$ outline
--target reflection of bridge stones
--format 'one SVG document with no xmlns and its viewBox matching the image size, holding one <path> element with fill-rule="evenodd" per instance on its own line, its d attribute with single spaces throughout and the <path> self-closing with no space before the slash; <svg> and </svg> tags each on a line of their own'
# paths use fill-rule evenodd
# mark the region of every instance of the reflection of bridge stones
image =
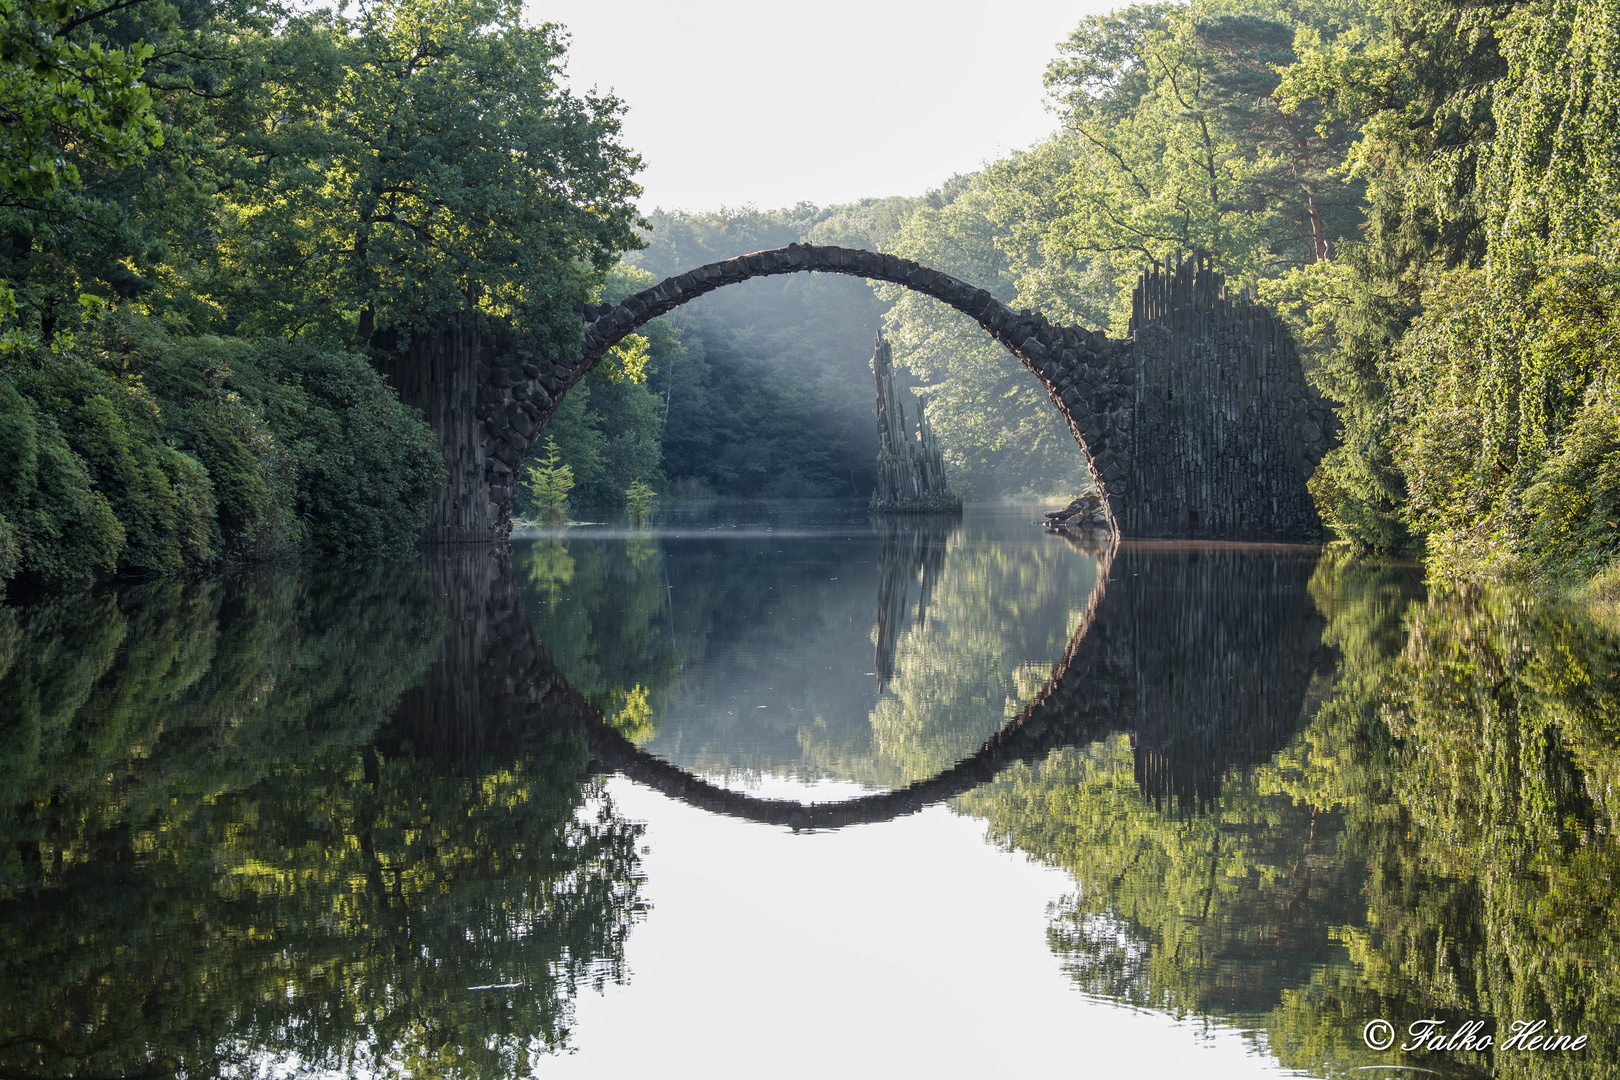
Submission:
<svg viewBox="0 0 1620 1080">
<path fill-rule="evenodd" d="M 403 696 L 382 736 L 381 748 L 390 755 L 405 753 L 473 766 L 509 759 L 536 741 L 561 737 L 576 740 L 582 771 L 590 761 L 586 732 L 603 723 L 600 713 L 567 684 L 528 623 L 507 552 L 484 545 L 441 548 L 427 552 L 426 567 L 445 629 L 443 651 L 419 684 Z"/>
<path fill-rule="evenodd" d="M 1126 536 L 1314 541 L 1320 526 L 1305 483 L 1333 438 L 1334 418 L 1326 402 L 1308 386 L 1287 329 L 1270 312 L 1226 291 L 1222 276 L 1203 265 L 1155 268 L 1142 276 L 1135 292 L 1131 336 L 1121 341 L 1084 328 L 1055 326 L 1036 311 L 1016 311 L 975 286 L 900 257 L 834 247 L 795 244 L 698 267 L 611 306 L 581 305 L 585 329 L 583 354 L 576 360 L 510 370 L 489 358 L 476 367 L 476 413 L 481 435 L 469 446 L 488 486 L 487 526 L 504 537 L 522 462 L 566 393 L 615 345 L 641 325 L 711 291 L 755 277 L 804 272 L 836 273 L 893 283 L 935 298 L 977 322 L 1037 376 L 1076 437 L 1114 529 Z"/>
<path fill-rule="evenodd" d="M 441 596 L 469 589 L 473 603 L 458 601 L 446 656 L 404 701 L 392 730 L 413 742 L 416 751 L 459 757 L 511 754 L 529 740 L 572 733 L 587 748 L 595 770 L 615 772 L 705 810 L 798 829 L 824 829 L 901 817 L 975 788 L 1015 762 L 1040 759 L 1054 749 L 1091 742 L 1122 730 L 1132 735 L 1139 787 L 1155 803 L 1191 810 L 1211 802 L 1225 773 L 1263 763 L 1286 744 L 1299 722 L 1310 682 L 1325 658 L 1320 635 L 1325 624 L 1306 589 L 1316 558 L 1308 549 L 1147 545 L 1103 546 L 1097 587 L 1065 655 L 1023 710 L 972 756 L 930 779 L 899 789 L 840 802 L 812 804 L 757 798 L 710 783 L 640 749 L 608 726 L 600 713 L 570 686 L 532 633 L 505 558 L 483 550 L 450 552 L 439 564 Z"/>
</svg>

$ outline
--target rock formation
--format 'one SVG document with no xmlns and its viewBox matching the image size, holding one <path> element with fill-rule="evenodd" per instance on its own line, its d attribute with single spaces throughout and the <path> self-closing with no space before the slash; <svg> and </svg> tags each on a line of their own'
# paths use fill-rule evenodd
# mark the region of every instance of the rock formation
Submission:
<svg viewBox="0 0 1620 1080">
<path fill-rule="evenodd" d="M 927 418 L 926 398 L 919 395 L 916 411 L 917 429 L 915 440 L 908 431 L 903 400 L 894 383 L 891 345 L 878 332 L 871 366 L 876 380 L 877 396 L 876 414 L 879 433 L 878 475 L 879 485 L 871 500 L 871 509 L 880 512 L 960 512 L 962 499 L 948 489 L 942 456 Z"/>
<path fill-rule="evenodd" d="M 1044 526 L 1049 530 L 1086 530 L 1109 531 L 1109 525 L 1103 500 L 1095 494 L 1087 494 L 1076 499 L 1063 509 L 1045 514 Z"/>
</svg>

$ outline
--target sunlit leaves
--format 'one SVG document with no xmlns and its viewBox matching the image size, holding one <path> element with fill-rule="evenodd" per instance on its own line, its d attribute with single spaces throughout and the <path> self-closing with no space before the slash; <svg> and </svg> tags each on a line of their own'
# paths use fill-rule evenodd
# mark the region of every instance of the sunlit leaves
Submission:
<svg viewBox="0 0 1620 1080">
<path fill-rule="evenodd" d="M 51 195 L 63 187 L 73 189 L 81 184 L 81 162 L 118 168 L 136 163 L 163 139 L 148 90 L 141 82 L 143 62 L 152 56 L 151 46 L 138 44 L 126 49 L 112 48 L 81 31 L 73 34 L 78 7 L 60 0 L 0 0 L 0 165 L 0 206 Z"/>
<path fill-rule="evenodd" d="M 259 124 L 239 135 L 239 183 L 226 198 L 230 213 L 222 250 L 227 266 L 248 276 L 240 285 L 256 326 L 281 329 L 320 328 L 343 336 L 368 311 L 373 331 L 422 327 L 469 309 L 514 329 L 540 352 L 571 345 L 579 332 L 570 310 L 626 247 L 633 247 L 635 156 L 617 142 L 619 105 L 612 97 L 572 94 L 559 76 L 566 39 L 554 24 L 524 25 L 515 5 L 466 0 L 450 6 L 404 1 L 367 6 L 351 17 L 316 14 L 294 18 L 268 47 L 274 58 L 258 91 Z"/>
</svg>

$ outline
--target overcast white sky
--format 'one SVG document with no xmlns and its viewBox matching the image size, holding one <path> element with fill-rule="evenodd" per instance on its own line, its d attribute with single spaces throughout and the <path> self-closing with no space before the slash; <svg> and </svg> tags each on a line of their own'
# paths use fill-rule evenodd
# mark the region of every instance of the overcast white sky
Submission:
<svg viewBox="0 0 1620 1080">
<path fill-rule="evenodd" d="M 815 4 L 744 0 L 525 0 L 529 18 L 567 25 L 572 37 L 567 70 L 575 90 L 612 90 L 629 106 L 624 138 L 645 159 L 643 208 L 703 210 L 752 203 L 765 210 L 807 200 L 824 206 L 867 196 L 916 195 L 1054 131 L 1057 119 L 1044 109 L 1043 72 L 1081 16 L 1117 7 L 1127 0 L 1011 0 L 979 4 L 948 0 L 824 0 Z"/>
</svg>

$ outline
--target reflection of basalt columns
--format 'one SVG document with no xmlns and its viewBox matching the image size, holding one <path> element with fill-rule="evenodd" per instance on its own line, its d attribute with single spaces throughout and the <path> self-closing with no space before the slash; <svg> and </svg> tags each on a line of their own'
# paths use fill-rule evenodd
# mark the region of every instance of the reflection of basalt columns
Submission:
<svg viewBox="0 0 1620 1080">
<path fill-rule="evenodd" d="M 1299 724 L 1310 681 L 1330 656 L 1321 639 L 1325 624 L 1307 590 L 1317 559 L 1315 552 L 1280 550 L 1267 559 L 1242 551 L 1175 548 L 1157 551 L 1132 545 L 1114 567 L 1123 587 L 1115 595 L 1121 609 L 1110 613 L 1110 621 L 1128 618 L 1133 626 L 1131 701 L 1120 703 L 1119 725 L 1131 731 L 1138 787 L 1155 805 L 1187 812 L 1207 808 L 1218 796 L 1224 774 L 1264 763 L 1287 744 Z"/>
<path fill-rule="evenodd" d="M 904 517 L 881 516 L 875 519 L 882 539 L 878 559 L 880 580 L 876 619 L 875 673 L 880 694 L 894 678 L 894 660 L 898 641 L 906 626 L 910 582 L 915 580 L 920 584 L 914 626 L 924 626 L 935 582 L 942 567 L 949 540 L 960 528 L 959 519 L 946 515 L 909 515 Z"/>
<path fill-rule="evenodd" d="M 472 765 L 512 758 L 528 740 L 561 730 L 579 733 L 581 768 L 588 761 L 584 733 L 592 723 L 602 723 L 600 714 L 567 685 L 528 623 L 506 550 L 483 546 L 430 549 L 425 570 L 439 604 L 445 629 L 443 651 L 420 683 L 403 695 L 380 745 L 387 757 L 399 754 L 407 741 L 412 755 Z"/>
</svg>

